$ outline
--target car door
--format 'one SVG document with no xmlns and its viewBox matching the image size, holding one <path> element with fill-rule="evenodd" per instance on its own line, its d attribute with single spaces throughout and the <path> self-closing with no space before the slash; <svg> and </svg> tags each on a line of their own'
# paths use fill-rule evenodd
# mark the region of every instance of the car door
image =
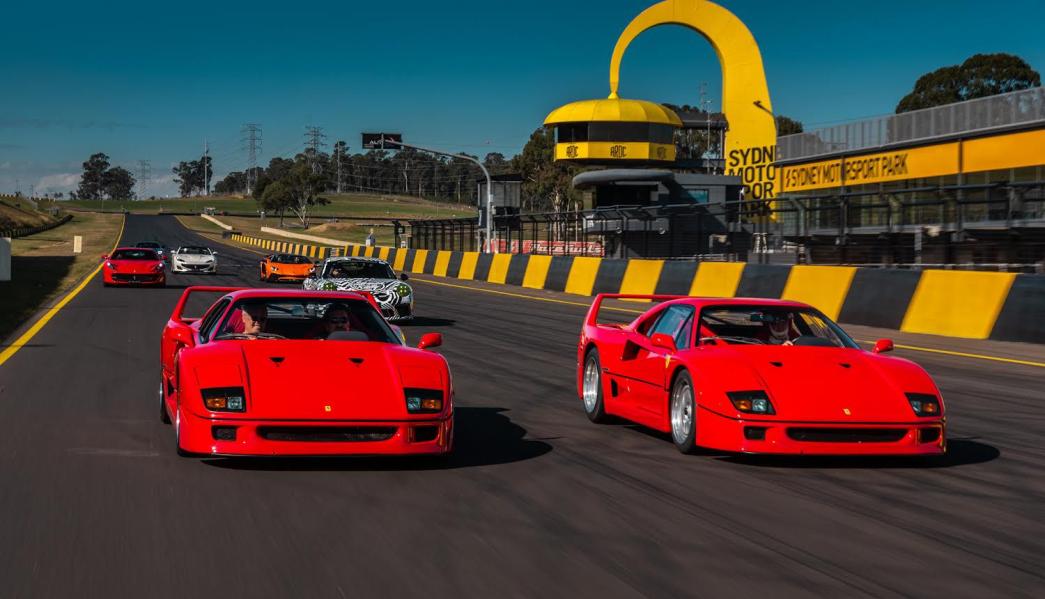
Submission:
<svg viewBox="0 0 1045 599">
<path fill-rule="evenodd" d="M 638 407 L 649 414 L 659 416 L 664 414 L 667 407 L 665 399 L 670 360 L 676 354 L 689 348 L 692 338 L 692 332 L 695 310 L 693 306 L 681 304 L 668 306 L 644 336 L 643 350 L 633 364 L 634 377 L 639 383 Z M 672 338 L 676 346 L 675 351 L 653 345 L 651 338 L 656 334 L 663 334 Z"/>
</svg>

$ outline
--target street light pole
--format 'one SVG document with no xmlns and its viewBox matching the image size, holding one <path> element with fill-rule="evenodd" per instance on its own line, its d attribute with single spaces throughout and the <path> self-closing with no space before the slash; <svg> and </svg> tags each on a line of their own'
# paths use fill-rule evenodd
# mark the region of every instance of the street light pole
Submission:
<svg viewBox="0 0 1045 599">
<path fill-rule="evenodd" d="M 485 238 L 486 242 L 486 252 L 489 253 L 493 251 L 492 237 L 493 225 L 493 202 L 492 179 L 487 169 L 480 160 L 467 155 L 438 150 L 414 145 L 388 139 L 383 139 L 383 144 L 390 144 L 402 147 L 460 159 L 472 162 L 479 166 L 485 177 L 487 182 Z M 479 248 L 481 252 L 484 249 Z"/>
</svg>

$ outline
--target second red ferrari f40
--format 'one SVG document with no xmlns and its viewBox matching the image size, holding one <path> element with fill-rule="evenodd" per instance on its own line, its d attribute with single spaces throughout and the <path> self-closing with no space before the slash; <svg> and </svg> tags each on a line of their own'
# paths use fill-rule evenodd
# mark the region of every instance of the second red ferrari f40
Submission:
<svg viewBox="0 0 1045 599">
<path fill-rule="evenodd" d="M 441 344 L 439 333 L 424 334 L 417 348 L 406 347 L 401 333 L 384 320 L 371 297 L 353 292 L 190 287 L 183 293 L 163 331 L 161 342 L 162 377 L 159 410 L 162 421 L 173 422 L 179 454 L 231 455 L 308 455 L 447 454 L 453 446 L 453 387 L 447 362 L 441 355 L 424 350 Z M 191 296 L 199 291 L 224 294 L 197 320 L 182 315 Z"/>
<path fill-rule="evenodd" d="M 884 354 L 894 348 L 891 340 L 879 340 L 872 351 L 864 351 L 836 324 L 810 305 L 785 300 L 735 298 L 729 299 L 670 296 L 602 294 L 595 298 L 582 329 L 578 349 L 577 388 L 589 419 L 598 422 L 617 416 L 669 434 L 680 451 L 689 452 L 697 446 L 740 453 L 846 455 L 940 455 L 946 451 L 944 404 L 940 393 L 930 376 L 914 362 Z M 601 306 L 608 297 L 661 301 L 629 324 L 608 324 L 597 322 Z"/>
</svg>

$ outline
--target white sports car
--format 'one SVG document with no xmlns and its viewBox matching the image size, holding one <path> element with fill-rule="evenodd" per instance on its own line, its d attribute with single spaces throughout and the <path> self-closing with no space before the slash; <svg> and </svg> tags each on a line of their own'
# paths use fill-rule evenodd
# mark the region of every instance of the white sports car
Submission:
<svg viewBox="0 0 1045 599">
<path fill-rule="evenodd" d="M 199 246 L 183 246 L 172 252 L 171 265 L 172 271 L 176 273 L 217 273 L 217 268 L 216 253 L 207 247 Z"/>
<path fill-rule="evenodd" d="M 333 290 L 366 291 L 371 293 L 380 306 L 382 314 L 388 321 L 411 320 L 414 315 L 414 297 L 412 287 L 405 282 L 409 277 L 404 273 L 397 277 L 389 264 L 381 259 L 358 257 L 336 257 L 326 259 L 318 264 L 313 274 L 304 280 L 303 287 L 310 290 Z"/>
</svg>

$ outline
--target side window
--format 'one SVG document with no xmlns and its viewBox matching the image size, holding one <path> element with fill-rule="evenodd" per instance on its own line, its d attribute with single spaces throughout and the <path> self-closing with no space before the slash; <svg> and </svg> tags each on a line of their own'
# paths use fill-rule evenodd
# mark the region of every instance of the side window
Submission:
<svg viewBox="0 0 1045 599">
<path fill-rule="evenodd" d="M 221 300 L 208 311 L 203 318 L 200 328 L 200 334 L 201 340 L 205 341 L 209 339 L 211 333 L 221 314 L 225 311 L 231 300 L 227 298 Z"/>
<path fill-rule="evenodd" d="M 681 305 L 674 305 L 666 309 L 649 332 L 649 336 L 658 333 L 666 334 L 672 337 L 679 349 L 684 349 L 689 347 L 692 334 L 692 327 L 694 312 L 693 306 Z"/>
</svg>

